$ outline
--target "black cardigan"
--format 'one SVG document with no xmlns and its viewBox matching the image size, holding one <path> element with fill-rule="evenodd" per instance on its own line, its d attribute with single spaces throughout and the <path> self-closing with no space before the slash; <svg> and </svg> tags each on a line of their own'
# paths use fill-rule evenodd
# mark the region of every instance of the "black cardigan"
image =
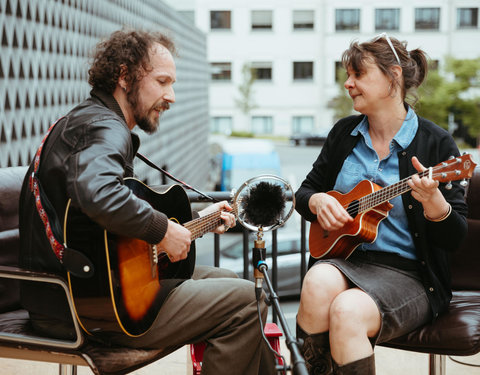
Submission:
<svg viewBox="0 0 480 375">
<path fill-rule="evenodd" d="M 436 318 L 448 305 L 451 298 L 451 287 L 449 261 L 450 253 L 458 247 L 466 234 L 467 226 L 466 220 L 467 208 L 464 199 L 464 190 L 458 182 L 452 182 L 453 188 L 449 190 L 445 189 L 445 184 L 440 184 L 440 190 L 452 207 L 452 212 L 446 220 L 439 222 L 432 222 L 424 219 L 422 204 L 414 199 L 409 192 L 402 195 L 402 199 L 414 243 L 417 249 L 420 262 L 422 266 L 422 281 L 428 295 L 433 314 L 432 318 Z M 309 210 L 308 201 L 314 193 L 332 190 L 337 176 L 341 169 L 344 161 L 356 144 L 360 136 L 352 136 L 351 132 L 360 122 L 364 116 L 360 115 L 343 118 L 334 125 L 320 154 L 306 178 L 296 193 L 296 210 L 307 220 L 312 221 L 316 220 L 316 216 Z M 454 140 L 446 131 L 430 121 L 419 117 L 419 126 L 416 134 L 410 145 L 405 150 L 398 152 L 399 162 L 399 180 L 417 173 L 411 162 L 411 157 L 416 156 L 425 167 L 433 166 L 446 160 L 451 156 L 458 156 L 459 152 Z"/>
</svg>

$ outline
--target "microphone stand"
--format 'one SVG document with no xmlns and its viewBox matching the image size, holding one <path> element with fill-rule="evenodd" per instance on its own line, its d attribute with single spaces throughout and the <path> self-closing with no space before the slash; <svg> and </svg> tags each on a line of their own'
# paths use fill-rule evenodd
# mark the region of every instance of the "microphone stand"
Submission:
<svg viewBox="0 0 480 375">
<path fill-rule="evenodd" d="M 257 238 L 254 242 L 252 258 L 254 270 L 255 286 L 255 292 L 257 300 L 259 301 L 261 297 L 263 279 L 265 280 L 269 293 L 269 300 L 278 316 L 281 325 L 286 337 L 286 344 L 291 354 L 291 359 L 292 365 L 286 368 L 292 371 L 294 375 L 309 375 L 303 357 L 300 353 L 298 343 L 291 333 L 278 301 L 278 296 L 274 290 L 267 271 L 268 267 L 266 263 L 266 255 L 265 242 L 263 239 L 263 231 L 261 227 L 257 233 Z M 281 371 L 285 368 L 282 367 L 279 371 Z"/>
</svg>

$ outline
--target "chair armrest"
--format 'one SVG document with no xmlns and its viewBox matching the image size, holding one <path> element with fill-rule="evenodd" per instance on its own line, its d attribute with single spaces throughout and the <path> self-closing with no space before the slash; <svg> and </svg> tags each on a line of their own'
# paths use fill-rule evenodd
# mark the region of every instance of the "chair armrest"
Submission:
<svg viewBox="0 0 480 375">
<path fill-rule="evenodd" d="M 0 331 L 0 341 L 5 341 L 21 343 L 25 343 L 43 345 L 60 348 L 75 349 L 79 348 L 84 343 L 84 337 L 77 320 L 73 301 L 70 294 L 68 285 L 64 279 L 56 275 L 43 272 L 39 272 L 31 271 L 16 267 L 0 265 L 0 278 L 28 281 L 49 283 L 58 285 L 64 290 L 72 316 L 76 337 L 75 341 L 50 338 L 28 333 L 16 333 Z M 10 313 L 0 314 L 1 317 Z"/>
</svg>

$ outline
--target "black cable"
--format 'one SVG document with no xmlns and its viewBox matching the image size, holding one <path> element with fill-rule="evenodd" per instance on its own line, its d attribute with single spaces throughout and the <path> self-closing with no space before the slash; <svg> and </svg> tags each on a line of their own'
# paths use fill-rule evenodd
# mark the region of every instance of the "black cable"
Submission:
<svg viewBox="0 0 480 375">
<path fill-rule="evenodd" d="M 257 298 L 257 311 L 258 313 L 260 326 L 261 334 L 269 349 L 275 356 L 276 361 L 277 361 L 277 357 L 282 359 L 283 363 L 283 369 L 281 370 L 276 370 L 278 371 L 282 371 L 282 375 L 286 375 L 287 368 L 286 363 L 285 357 L 279 353 L 274 349 L 273 348 L 265 335 L 264 330 L 261 313 L 260 308 L 260 300 L 261 299 Z"/>
<path fill-rule="evenodd" d="M 474 364 L 461 361 L 455 359 L 451 356 L 449 354 L 448 358 L 454 362 L 458 363 L 459 364 L 468 366 L 473 367 L 480 367 L 480 364 Z"/>
<path fill-rule="evenodd" d="M 145 163 L 149 166 L 159 171 L 174 181 L 178 183 L 179 183 L 186 188 L 195 192 L 212 202 L 218 202 L 218 200 L 198 190 L 185 182 L 182 181 L 171 174 L 162 168 L 158 166 L 151 161 L 146 157 L 140 153 L 137 152 L 136 156 Z"/>
</svg>

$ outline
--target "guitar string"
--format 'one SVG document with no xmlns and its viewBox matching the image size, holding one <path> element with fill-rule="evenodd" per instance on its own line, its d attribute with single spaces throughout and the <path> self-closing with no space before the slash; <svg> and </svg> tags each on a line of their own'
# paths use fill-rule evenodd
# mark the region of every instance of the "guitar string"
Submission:
<svg viewBox="0 0 480 375">
<path fill-rule="evenodd" d="M 215 211 L 200 218 L 184 223 L 184 226 L 192 232 L 192 241 L 210 230 L 214 229 L 222 223 L 221 217 L 221 211 Z M 233 205 L 233 209 L 231 212 L 238 217 L 237 212 L 238 203 Z M 218 217 L 217 221 L 212 222 L 208 222 L 217 215 Z M 242 198 L 238 198 L 238 202 L 242 202 Z"/>
</svg>

